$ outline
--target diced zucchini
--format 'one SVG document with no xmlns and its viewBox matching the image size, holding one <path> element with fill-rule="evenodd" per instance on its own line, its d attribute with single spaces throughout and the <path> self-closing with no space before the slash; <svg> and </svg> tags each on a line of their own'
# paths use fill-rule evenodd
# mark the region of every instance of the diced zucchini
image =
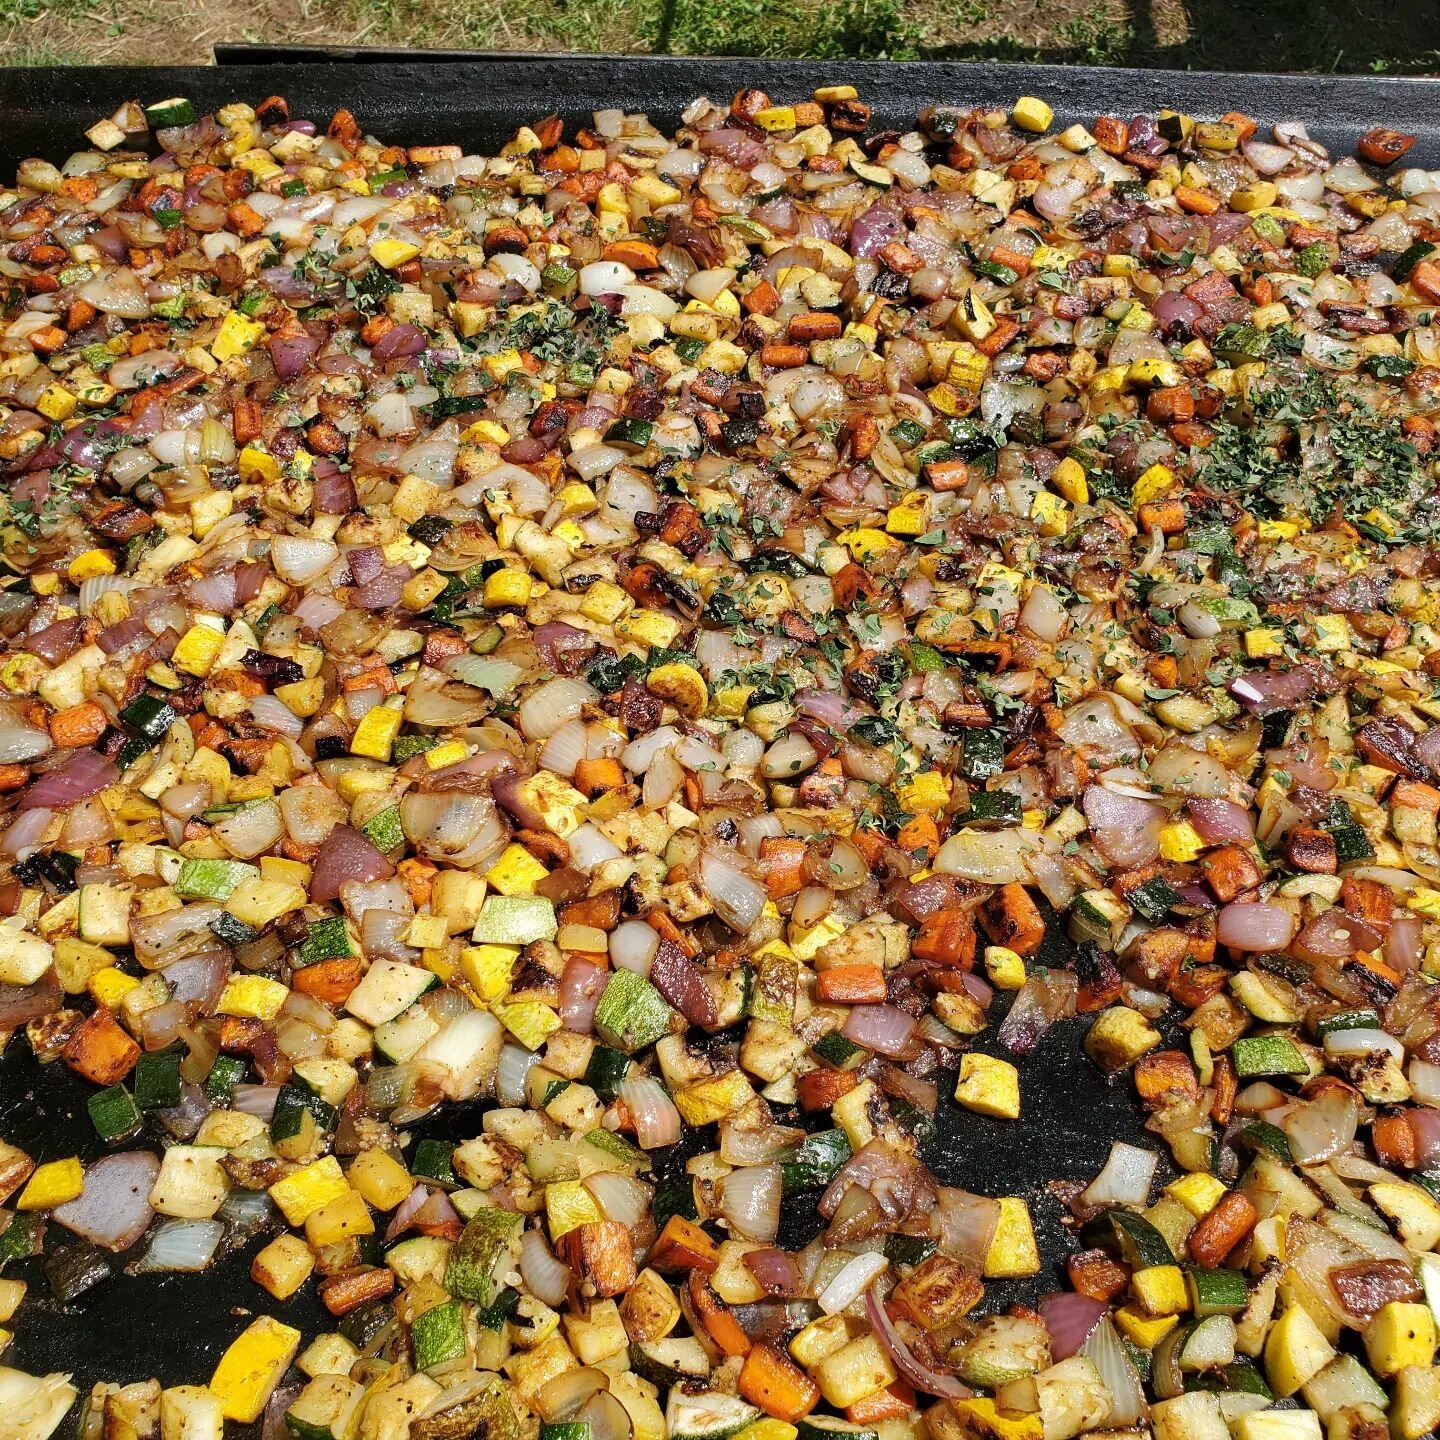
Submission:
<svg viewBox="0 0 1440 1440">
<path fill-rule="evenodd" d="M 643 1344 L 631 1343 L 628 1353 L 631 1370 L 661 1389 L 707 1379 L 710 1373 L 710 1361 L 700 1342 L 692 1337 L 672 1337 Z"/>
<path fill-rule="evenodd" d="M 151 129 L 156 130 L 164 128 L 193 125 L 197 118 L 195 107 L 189 99 L 181 97 L 173 97 L 145 107 L 144 114 Z"/>
<path fill-rule="evenodd" d="M 450 1256 L 445 1275 L 445 1288 L 452 1295 L 484 1306 L 493 1299 L 498 1288 L 497 1270 L 502 1262 L 507 1262 L 518 1245 L 524 1217 L 515 1212 L 487 1208 L 480 1211 L 468 1222 Z"/>
<path fill-rule="evenodd" d="M 424 1311 L 412 1321 L 411 1336 L 415 1367 L 422 1372 L 444 1368 L 463 1358 L 467 1349 L 464 1317 L 460 1301 L 452 1300 Z"/>
<path fill-rule="evenodd" d="M 437 977 L 433 972 L 422 968 L 384 959 L 374 960 L 360 983 L 346 1000 L 345 1008 L 352 1015 L 374 1028 L 396 1018 L 437 982 Z"/>
<path fill-rule="evenodd" d="M 358 949 L 350 933 L 347 921 L 343 916 L 332 916 L 313 922 L 310 926 L 305 939 L 294 953 L 294 963 L 300 968 L 329 958 L 345 958 L 358 954 Z"/>
<path fill-rule="evenodd" d="M 758 1408 L 741 1400 L 737 1396 L 710 1390 L 690 1394 L 678 1386 L 670 1390 L 666 1411 L 666 1426 L 669 1440 L 723 1440 L 735 1434 L 760 1416 Z"/>
<path fill-rule="evenodd" d="M 595 1028 L 603 1042 L 617 1050 L 630 1054 L 653 1043 L 669 1032 L 675 1014 L 656 988 L 645 978 L 630 970 L 617 970 L 611 975 L 595 1012 Z"/>
<path fill-rule="evenodd" d="M 87 1110 L 98 1135 L 106 1141 L 122 1139 L 138 1131 L 141 1124 L 141 1116 L 131 1096 L 122 1084 L 117 1084 L 88 1097 Z"/>
</svg>

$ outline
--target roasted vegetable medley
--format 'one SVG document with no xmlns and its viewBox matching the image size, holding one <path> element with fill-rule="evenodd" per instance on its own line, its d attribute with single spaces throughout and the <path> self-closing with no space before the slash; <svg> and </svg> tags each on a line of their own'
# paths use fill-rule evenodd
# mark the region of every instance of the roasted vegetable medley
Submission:
<svg viewBox="0 0 1440 1440">
<path fill-rule="evenodd" d="M 63 167 L 29 159 L 0 198 L 0 632 L 0 1036 L 86 1081 L 95 1143 L 82 1155 L 0 1148 L 0 1321 L 24 1328 L 27 1284 L 70 1304 L 127 1271 L 197 1271 L 247 1245 L 253 1280 L 215 1372 L 166 1389 L 139 1369 L 80 1397 L 69 1376 L 0 1368 L 3 1440 L 220 1440 L 227 1421 L 305 1440 L 1142 1440 L 1417 1440 L 1440 1424 L 1440 563 L 1435 414 L 1440 413 L 1440 173 L 1405 167 L 1413 137 L 1378 128 L 1337 159 L 1294 124 L 1162 112 L 1060 126 L 1036 97 L 1006 112 L 932 106 L 907 133 L 879 129 L 851 86 L 790 103 L 753 91 L 691 104 L 674 136 L 620 110 L 523 126 L 497 156 L 380 143 L 347 110 L 313 124 L 277 97 L 199 117 L 186 99 L 122 106 Z M 1049 1117 L 1026 1108 L 1027 1068 L 1081 1035 L 1085 1056 L 1141 1107 L 1152 1145 L 1118 1144 L 1090 1184 L 1037 1175 L 1029 1199 L 946 1187 L 925 1164 L 937 1107 L 959 1105 L 1026 1144 Z M 1074 1231 L 1066 1272 L 1042 1275 L 1029 1206 L 1039 1195 Z M 285 1303 L 308 1286 L 335 1323 L 303 1334 Z M 787 1249 L 781 1211 L 817 1214 L 818 1238 Z"/>
</svg>

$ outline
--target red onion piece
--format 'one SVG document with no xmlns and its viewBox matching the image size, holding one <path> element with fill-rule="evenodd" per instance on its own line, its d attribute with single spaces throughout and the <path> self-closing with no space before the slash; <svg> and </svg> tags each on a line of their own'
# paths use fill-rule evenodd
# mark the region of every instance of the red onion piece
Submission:
<svg viewBox="0 0 1440 1440">
<path fill-rule="evenodd" d="M 233 1095 L 232 1109 L 269 1121 L 273 1116 L 279 1093 L 279 1085 L 240 1084 L 236 1086 Z"/>
<path fill-rule="evenodd" d="M 1008 1053 L 1026 1055 L 1032 1053 L 1043 1037 L 1061 1016 L 1073 1010 L 1077 984 L 1075 976 L 1069 972 L 1052 970 L 1047 977 L 1031 976 L 1017 993 L 998 1032 L 999 1043 Z"/>
<path fill-rule="evenodd" d="M 719 156 L 739 169 L 748 169 L 757 164 L 765 155 L 764 146 L 744 129 L 722 127 L 701 133 L 697 144 L 702 152 Z"/>
<path fill-rule="evenodd" d="M 608 971 L 589 957 L 577 953 L 571 955 L 561 976 L 559 991 L 559 1012 L 565 1029 L 582 1034 L 592 1033 L 595 1012 L 608 979 Z"/>
<path fill-rule="evenodd" d="M 1192 798 L 1187 805 L 1188 816 L 1195 829 L 1207 843 L 1219 844 L 1234 840 L 1247 845 L 1254 837 L 1253 819 L 1250 811 L 1234 802 L 1218 798 Z"/>
<path fill-rule="evenodd" d="M 381 361 L 418 354 L 425 349 L 427 341 L 424 333 L 414 326 L 406 323 L 392 325 L 373 347 L 372 354 L 375 359 Z"/>
<path fill-rule="evenodd" d="M 974 1393 L 954 1376 L 942 1374 L 921 1363 L 904 1343 L 879 1294 L 878 1281 L 866 1292 L 865 1305 L 867 1316 L 877 1337 L 889 1355 L 897 1371 L 919 1391 L 941 1397 L 963 1399 Z"/>
<path fill-rule="evenodd" d="M 52 665 L 56 665 L 67 659 L 79 648 L 83 638 L 84 621 L 80 616 L 55 622 L 27 637 L 24 642 L 24 648 Z"/>
<path fill-rule="evenodd" d="M 235 573 L 236 581 L 236 604 L 243 605 L 254 599 L 259 594 L 269 570 L 268 564 L 263 561 L 250 561 L 238 566 Z"/>
<path fill-rule="evenodd" d="M 75 750 L 66 764 L 34 781 L 20 799 L 19 808 L 25 810 L 36 808 L 54 809 L 67 807 L 95 795 L 116 782 L 120 772 L 112 762 L 93 750 Z"/>
<path fill-rule="evenodd" d="M 394 873 L 394 867 L 366 837 L 348 825 L 341 825 L 332 830 L 315 856 L 309 898 L 315 902 L 334 900 L 339 896 L 341 885 L 348 881 L 366 882 L 385 879 Z"/>
<path fill-rule="evenodd" d="M 1229 682 L 1228 690 L 1252 714 L 1262 716 L 1281 710 L 1295 708 L 1311 699 L 1312 681 L 1308 673 L 1298 670 L 1286 672 L 1257 672 L 1237 676 Z"/>
<path fill-rule="evenodd" d="M 171 999 L 185 1007 L 191 1018 L 212 1013 L 226 982 L 230 956 L 228 951 L 213 950 L 192 955 L 171 964 L 159 972 L 171 989 Z"/>
<path fill-rule="evenodd" d="M 1390 930 L 1385 942 L 1384 959 L 1391 967 L 1403 972 L 1413 970 L 1419 963 L 1422 949 L 1421 942 L 1422 921 L 1418 918 L 1409 916 L 1399 916 L 1392 920 Z"/>
<path fill-rule="evenodd" d="M 851 254 L 857 258 L 876 255 L 889 242 L 904 238 L 905 228 L 901 216 L 890 206 L 877 203 L 855 216 L 851 223 L 848 246 Z"/>
<path fill-rule="evenodd" d="M 23 986 L 0 983 L 0 1030 L 12 1030 L 61 1009 L 63 994 L 53 969 L 33 985 Z"/>
<path fill-rule="evenodd" d="M 1110 862 L 1128 869 L 1147 863 L 1159 854 L 1160 834 L 1168 814 L 1162 806 L 1109 790 L 1101 785 L 1092 785 L 1083 793 L 1082 808 L 1090 825 L 1095 843 Z"/>
<path fill-rule="evenodd" d="M 298 325 L 284 327 L 269 338 L 268 346 L 276 372 L 282 381 L 288 382 L 299 376 L 313 360 L 320 347 L 320 340 Z"/>
<path fill-rule="evenodd" d="M 444 1190 L 436 1189 L 431 1191 L 413 1218 L 414 1228 L 425 1234 L 442 1236 L 451 1239 L 458 1239 L 464 1225 Z"/>
<path fill-rule="evenodd" d="M 1440 1163 L 1440 1110 L 1417 1106 L 1406 1109 L 1403 1113 L 1414 1135 L 1416 1146 L 1415 1169 L 1427 1170 Z"/>
<path fill-rule="evenodd" d="M 896 1007 L 887 1005 L 860 1005 L 852 1008 L 842 1029 L 842 1034 L 854 1043 L 881 1054 L 894 1058 L 904 1054 L 914 1034 L 917 1023 L 914 1018 Z"/>
<path fill-rule="evenodd" d="M 790 1297 L 799 1295 L 803 1288 L 803 1279 L 796 1261 L 789 1253 L 773 1246 L 745 1252 L 742 1262 L 758 1284 L 771 1296 Z"/>
<path fill-rule="evenodd" d="M 357 498 L 354 486 L 349 476 L 342 473 L 334 473 L 316 477 L 314 484 L 314 506 L 317 513 L 328 514 L 346 514 L 356 507 Z"/>
<path fill-rule="evenodd" d="M 92 1243 L 113 1251 L 124 1250 L 140 1239 L 154 1214 L 148 1198 L 160 1170 L 160 1162 L 154 1154 L 142 1150 L 102 1157 L 85 1171 L 82 1194 L 51 1212 L 55 1220 Z"/>
<path fill-rule="evenodd" d="M 563 622 L 555 621 L 539 625 L 533 633 L 532 639 L 542 664 L 556 674 L 574 676 L 599 647 L 595 637 L 582 630 Z"/>
<path fill-rule="evenodd" d="M 1340 908 L 1336 907 L 1324 911 L 1306 924 L 1295 939 L 1293 948 L 1302 958 L 1315 962 L 1347 958 L 1359 952 L 1379 949 L 1383 938 L 1372 929 Z M 1224 919 L 1222 911 L 1221 923 L 1223 929 Z"/>
<path fill-rule="evenodd" d="M 989 982 L 971 972 L 961 972 L 959 977 L 966 992 L 984 1008 L 988 1008 L 994 997 L 994 988 Z"/>
<path fill-rule="evenodd" d="M 397 1208 L 392 1216 L 385 1233 L 385 1244 L 390 1244 L 411 1228 L 412 1223 L 424 1205 L 430 1193 L 429 1189 L 423 1184 L 417 1183 Z"/>
<path fill-rule="evenodd" d="M 39 848 L 54 816 L 54 811 L 42 808 L 19 812 L 0 840 L 0 853 L 22 859 Z"/>
<path fill-rule="evenodd" d="M 670 1003 L 693 1024 L 706 1028 L 714 1025 L 718 1019 L 713 997 L 700 972 L 673 941 L 662 940 L 656 952 L 649 977 L 651 982 Z"/>
<path fill-rule="evenodd" d="M 142 638 L 149 638 L 142 615 L 132 614 L 124 620 L 99 632 L 95 642 L 106 655 L 113 655 Z"/>
<path fill-rule="evenodd" d="M 236 572 L 232 569 L 204 576 L 186 586 L 184 592 L 187 601 L 196 607 L 222 614 L 230 614 L 237 604 Z"/>
<path fill-rule="evenodd" d="M 1219 912 L 1217 936 L 1219 942 L 1234 949 L 1250 953 L 1270 953 L 1282 950 L 1289 944 L 1294 933 L 1293 921 L 1289 913 L 1279 907 L 1262 902 L 1238 902 L 1226 906 Z"/>
<path fill-rule="evenodd" d="M 1107 1312 L 1106 1303 L 1075 1292 L 1058 1292 L 1043 1296 L 1039 1303 L 1039 1312 L 1050 1334 L 1053 1359 L 1057 1362 L 1067 1359 L 1079 1352 Z"/>
<path fill-rule="evenodd" d="M 543 818 L 534 808 L 525 801 L 520 792 L 520 779 L 513 774 L 496 773 L 491 783 L 491 793 L 497 804 L 511 815 L 523 828 L 542 831 L 547 828 Z"/>
</svg>

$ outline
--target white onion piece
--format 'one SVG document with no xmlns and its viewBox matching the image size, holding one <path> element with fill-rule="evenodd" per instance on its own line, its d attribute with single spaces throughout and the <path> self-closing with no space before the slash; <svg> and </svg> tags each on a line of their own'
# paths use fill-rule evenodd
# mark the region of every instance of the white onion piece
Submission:
<svg viewBox="0 0 1440 1440">
<path fill-rule="evenodd" d="M 650 1192 L 648 1187 L 630 1174 L 614 1171 L 601 1171 L 588 1176 L 583 1182 L 607 1219 L 620 1223 L 631 1229 L 638 1227 L 648 1211 Z"/>
<path fill-rule="evenodd" d="M 889 1262 L 882 1252 L 869 1252 L 853 1257 L 829 1282 L 816 1298 L 819 1307 L 827 1314 L 838 1314 L 848 1309 L 866 1290 L 872 1282 L 888 1268 Z"/>
<path fill-rule="evenodd" d="M 578 764 L 586 755 L 587 733 L 584 723 L 577 719 L 562 726 L 551 735 L 540 752 L 538 763 L 541 768 L 563 776 L 568 779 L 572 777 Z"/>
<path fill-rule="evenodd" d="M 1114 1142 L 1104 1167 L 1080 1196 L 1081 1203 L 1088 1207 L 1104 1208 L 1119 1205 L 1142 1208 L 1148 1204 L 1149 1191 L 1159 1162 L 1158 1153 L 1122 1142 Z"/>
<path fill-rule="evenodd" d="M 645 1150 L 662 1148 L 676 1143 L 680 1139 L 681 1123 L 678 1109 L 657 1079 L 647 1075 L 634 1075 L 621 1082 L 616 1093 L 628 1111 L 635 1126 L 637 1146 Z"/>
<path fill-rule="evenodd" d="M 578 281 L 580 292 L 587 296 L 620 293 L 625 286 L 634 285 L 636 278 L 634 272 L 627 266 L 617 261 L 597 261 L 583 267 L 579 272 Z"/>
<path fill-rule="evenodd" d="M 289 536 L 276 536 L 271 543 L 271 562 L 278 576 L 288 582 L 303 585 L 318 577 L 339 557 L 338 547 L 328 540 L 306 539 Z"/>
<path fill-rule="evenodd" d="M 145 1255 L 136 1267 L 137 1273 L 167 1271 L 195 1273 L 204 1270 L 210 1263 L 224 1235 L 225 1226 L 220 1220 L 197 1220 L 171 1219 L 156 1228 Z"/>
<path fill-rule="evenodd" d="M 496 1086 L 497 1099 L 505 1106 L 523 1106 L 526 1102 L 526 1080 L 530 1071 L 540 1060 L 539 1055 L 525 1050 L 517 1044 L 507 1042 L 502 1048 L 497 1071 Z"/>
<path fill-rule="evenodd" d="M 563 1306 L 573 1275 L 569 1268 L 554 1256 L 540 1231 L 532 1229 L 522 1235 L 519 1260 L 519 1270 L 528 1290 L 543 1303 L 552 1307 Z"/>
<path fill-rule="evenodd" d="M 1326 1035 L 1324 1045 L 1327 1056 L 1342 1058 L 1361 1058 L 1384 1054 L 1398 1061 L 1404 1059 L 1404 1047 L 1399 1040 L 1380 1029 L 1364 1027 L 1335 1030 Z"/>
<path fill-rule="evenodd" d="M 767 897 L 765 888 L 728 859 L 707 851 L 700 859 L 699 875 L 701 887 L 711 902 L 717 915 L 732 929 L 741 934 L 748 932 L 759 917 Z"/>
<path fill-rule="evenodd" d="M 720 1213 L 729 1224 L 732 1232 L 744 1238 L 767 1243 L 774 1240 L 778 1232 L 781 1212 L 782 1182 L 780 1166 L 771 1164 L 739 1168 L 726 1175 L 719 1184 Z"/>
<path fill-rule="evenodd" d="M 619 858 L 623 852 L 592 823 L 586 822 L 569 837 L 567 842 L 570 848 L 570 866 L 587 874 L 607 861 Z"/>
<path fill-rule="evenodd" d="M 530 740 L 547 740 L 563 726 L 578 718 L 585 705 L 599 699 L 598 692 L 585 681 L 572 677 L 557 677 L 534 690 L 521 705 L 518 716 L 519 727 Z"/>
<path fill-rule="evenodd" d="M 629 970 L 647 977 L 660 941 L 659 933 L 644 921 L 628 920 L 620 924 L 609 936 L 609 952 L 612 963 L 617 969 Z"/>
</svg>

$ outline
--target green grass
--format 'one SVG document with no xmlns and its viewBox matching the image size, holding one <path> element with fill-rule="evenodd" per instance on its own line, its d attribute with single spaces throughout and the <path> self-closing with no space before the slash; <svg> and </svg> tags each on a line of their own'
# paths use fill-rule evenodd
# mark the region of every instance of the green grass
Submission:
<svg viewBox="0 0 1440 1440">
<path fill-rule="evenodd" d="M 1432 4 L 1359 4 L 1352 0 L 1124 0 L 844 0 L 529 0 L 520 8 L 501 0 L 253 0 L 240 14 L 228 0 L 0 0 L 0 63 L 204 63 L 217 39 L 322 43 L 787 57 L 987 60 L 1277 71 L 1426 73 L 1440 69 Z"/>
</svg>

